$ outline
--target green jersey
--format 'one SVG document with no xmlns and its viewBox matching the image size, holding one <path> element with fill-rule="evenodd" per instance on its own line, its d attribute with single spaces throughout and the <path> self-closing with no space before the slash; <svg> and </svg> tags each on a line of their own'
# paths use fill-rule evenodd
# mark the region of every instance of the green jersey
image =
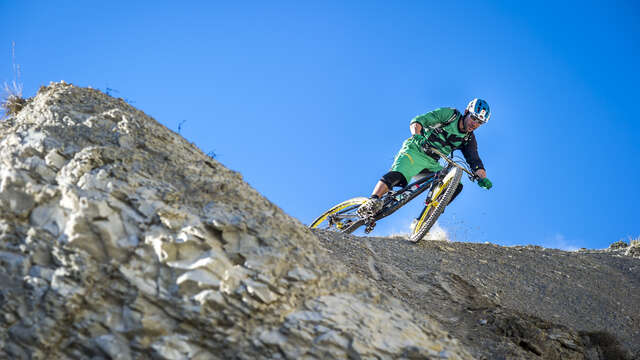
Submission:
<svg viewBox="0 0 640 360">
<path fill-rule="evenodd" d="M 477 151 L 477 143 L 473 132 L 466 133 L 461 131 L 458 125 L 462 116 L 455 108 L 439 108 L 423 115 L 418 116 L 411 120 L 411 123 L 419 123 L 422 127 L 423 134 L 430 144 L 446 155 L 457 149 L 462 150 L 463 155 L 473 171 L 484 168 Z M 424 153 L 419 145 L 409 138 L 403 144 L 401 149 L 395 157 L 391 170 L 401 172 L 408 181 L 424 169 L 434 172 L 441 170 L 442 166 L 438 163 L 438 155 L 428 155 Z"/>
</svg>

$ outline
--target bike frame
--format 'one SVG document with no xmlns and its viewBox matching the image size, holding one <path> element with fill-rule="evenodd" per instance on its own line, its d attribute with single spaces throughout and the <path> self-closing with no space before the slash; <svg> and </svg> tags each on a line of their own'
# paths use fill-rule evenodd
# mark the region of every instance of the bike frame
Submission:
<svg viewBox="0 0 640 360">
<path fill-rule="evenodd" d="M 371 219 L 365 221 L 366 226 L 365 233 L 372 232 L 375 222 L 392 214 L 414 198 L 419 195 L 431 186 L 433 186 L 435 180 L 439 179 L 440 175 L 448 172 L 452 166 L 458 167 L 463 171 L 468 174 L 471 181 L 474 181 L 478 177 L 462 166 L 451 159 L 449 157 L 433 147 L 428 147 L 425 152 L 432 152 L 438 155 L 450 165 L 431 175 L 413 182 L 398 191 L 390 191 L 383 197 L 385 203 L 381 211 Z"/>
<path fill-rule="evenodd" d="M 396 191 L 391 191 L 386 194 L 382 197 L 385 198 L 385 206 L 388 206 L 388 204 L 394 204 L 388 209 L 393 209 L 391 212 L 385 211 L 380 212 L 386 216 L 390 215 L 402 206 L 397 206 L 397 204 L 405 204 L 404 200 L 410 197 L 414 197 L 418 195 L 424 191 L 430 186 L 440 173 L 441 172 L 437 172 L 430 175 L 415 181 L 401 189 Z M 395 210 L 393 207 L 397 207 Z M 395 204 L 392 203 L 395 201 Z"/>
<path fill-rule="evenodd" d="M 423 150 L 427 153 L 437 154 L 450 165 L 439 171 L 421 178 L 396 191 L 392 190 L 388 192 L 382 198 L 384 204 L 381 210 L 372 217 L 363 218 L 337 227 L 344 232 L 350 233 L 362 225 L 366 225 L 365 233 L 370 233 L 375 226 L 377 221 L 390 215 L 405 205 L 423 192 L 431 188 L 439 182 L 443 174 L 447 174 L 453 166 L 460 168 L 463 171 L 468 174 L 471 181 L 475 181 L 478 177 L 463 166 L 457 163 L 446 155 L 434 148 L 430 147 Z M 357 204 L 346 205 L 340 208 L 338 212 L 327 216 L 327 220 L 331 226 L 336 220 L 353 218 L 353 213 L 351 213 L 353 206 L 358 206 L 362 203 Z"/>
<path fill-rule="evenodd" d="M 375 226 L 376 221 L 391 215 L 405 205 L 410 201 L 431 187 L 436 179 L 438 179 L 442 171 L 439 171 L 423 178 L 417 180 L 397 191 L 391 191 L 383 196 L 384 201 L 384 205 L 381 211 L 376 214 L 373 218 L 365 219 L 360 220 L 366 225 L 365 232 L 367 234 L 371 232 Z"/>
</svg>

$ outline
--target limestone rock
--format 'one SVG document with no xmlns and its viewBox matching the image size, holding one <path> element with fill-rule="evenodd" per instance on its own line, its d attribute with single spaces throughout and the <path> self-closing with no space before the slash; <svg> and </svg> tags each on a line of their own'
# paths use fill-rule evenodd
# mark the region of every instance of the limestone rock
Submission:
<svg viewBox="0 0 640 360">
<path fill-rule="evenodd" d="M 248 186 L 242 178 L 142 112 L 98 91 L 61 83 L 44 87 L 15 115 L 0 124 L 0 350 L 0 358 L 23 359 L 117 359 L 326 358 L 422 358 L 471 359 L 470 352 L 438 326 L 395 299 L 376 291 L 368 282 L 354 277 L 319 244 L 314 234 Z"/>
</svg>

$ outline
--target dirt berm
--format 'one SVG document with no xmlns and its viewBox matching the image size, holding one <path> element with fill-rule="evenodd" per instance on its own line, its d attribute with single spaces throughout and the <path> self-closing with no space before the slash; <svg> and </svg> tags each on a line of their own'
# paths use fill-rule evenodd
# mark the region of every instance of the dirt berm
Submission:
<svg viewBox="0 0 640 360">
<path fill-rule="evenodd" d="M 564 251 L 533 246 L 504 247 L 492 244 L 433 241 L 423 241 L 415 245 L 401 238 L 360 237 L 316 230 L 316 234 L 321 242 L 332 255 L 343 262 L 356 274 L 373 282 L 382 291 L 397 298 L 418 312 L 432 317 L 480 359 L 639 359 L 640 354 L 640 259 L 628 255 L 635 253 L 628 249 Z"/>
</svg>

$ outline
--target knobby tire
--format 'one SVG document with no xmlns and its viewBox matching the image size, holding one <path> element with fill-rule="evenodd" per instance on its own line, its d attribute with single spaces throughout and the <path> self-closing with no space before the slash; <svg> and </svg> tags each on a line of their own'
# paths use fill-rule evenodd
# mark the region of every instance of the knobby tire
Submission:
<svg viewBox="0 0 640 360">
<path fill-rule="evenodd" d="M 431 200 L 431 203 L 436 202 L 438 203 L 435 207 L 429 206 L 421 216 L 422 223 L 419 222 L 409 238 L 409 241 L 416 243 L 424 237 L 435 223 L 446 207 L 451 199 L 462 177 L 462 170 L 454 166 L 450 171 L 454 172 L 453 177 L 446 176 L 443 185 L 436 187 L 432 193 L 436 198 Z M 446 186 L 446 189 L 439 191 L 442 186 Z"/>
<path fill-rule="evenodd" d="M 327 226 L 326 230 L 337 231 L 344 233 L 351 233 L 365 222 L 357 215 L 356 211 L 358 207 L 368 200 L 366 197 L 357 197 L 342 202 L 334 206 L 325 212 L 313 221 L 309 227 L 313 229 L 322 228 L 320 227 L 323 223 Z M 352 214 L 353 221 L 343 228 L 339 228 L 333 224 L 328 223 L 329 216 L 338 214 L 348 216 Z"/>
</svg>

